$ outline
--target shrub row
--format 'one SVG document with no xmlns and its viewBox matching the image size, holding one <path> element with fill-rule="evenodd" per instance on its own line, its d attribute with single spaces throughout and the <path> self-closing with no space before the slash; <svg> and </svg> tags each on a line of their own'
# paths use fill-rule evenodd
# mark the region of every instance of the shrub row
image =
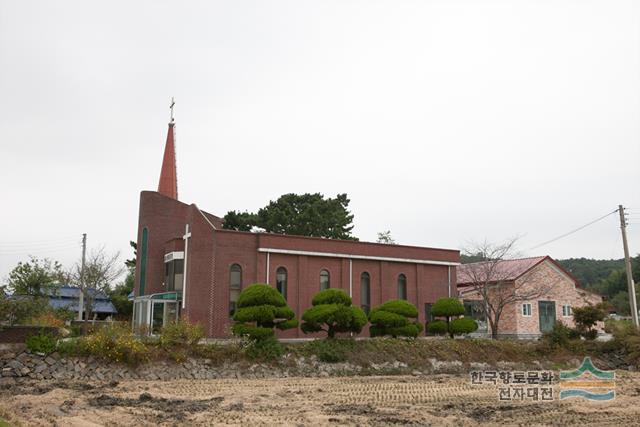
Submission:
<svg viewBox="0 0 640 427">
<path fill-rule="evenodd" d="M 371 323 L 370 330 L 371 336 L 416 337 L 422 330 L 422 325 L 418 320 L 418 309 L 406 300 L 391 300 L 372 309 L 368 316 L 358 307 L 352 306 L 352 299 L 344 291 L 337 289 L 326 289 L 313 296 L 312 306 L 303 313 L 301 329 L 304 333 L 326 332 L 328 338 L 334 338 L 337 333 L 360 333 L 367 323 Z M 297 327 L 298 323 L 292 310 L 286 305 L 286 301 L 277 290 L 267 284 L 254 284 L 244 289 L 238 299 L 232 331 L 237 336 L 245 337 L 251 340 L 261 340 L 273 337 L 275 328 L 284 330 Z M 458 317 L 464 314 L 464 306 L 456 298 L 444 298 L 435 303 L 432 311 L 435 316 L 443 317 L 447 320 L 437 320 L 430 323 L 430 331 L 434 333 L 447 333 L 452 337 L 457 334 L 469 333 L 477 329 L 477 323 L 472 319 Z"/>
</svg>

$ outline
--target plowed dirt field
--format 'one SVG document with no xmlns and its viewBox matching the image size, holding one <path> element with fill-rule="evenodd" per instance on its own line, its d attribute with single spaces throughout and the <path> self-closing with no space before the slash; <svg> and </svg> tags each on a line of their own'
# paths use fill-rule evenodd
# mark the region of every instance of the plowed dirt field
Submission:
<svg viewBox="0 0 640 427">
<path fill-rule="evenodd" d="M 449 426 L 496 425 L 625 426 L 640 425 L 640 374 L 618 371 L 616 382 L 616 399 L 606 402 L 592 402 L 574 398 L 549 402 L 500 402 L 496 386 L 472 386 L 468 376 L 441 375 L 435 376 L 404 376 L 211 380 L 151 381 L 129 381 L 100 385 L 67 382 L 22 384 L 0 392 L 0 415 L 17 425 L 104 426 L 205 425 L 394 425 L 420 425 Z"/>
</svg>

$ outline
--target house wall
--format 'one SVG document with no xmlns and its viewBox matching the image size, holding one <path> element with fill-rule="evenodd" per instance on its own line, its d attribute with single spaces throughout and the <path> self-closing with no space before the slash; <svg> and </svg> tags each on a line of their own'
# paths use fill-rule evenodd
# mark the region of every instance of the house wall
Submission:
<svg viewBox="0 0 640 427">
<path fill-rule="evenodd" d="M 516 305 L 512 304 L 507 304 L 502 310 L 498 324 L 498 334 L 501 336 L 509 336 L 516 335 L 518 332 L 517 326 L 518 326 L 516 309 Z M 470 292 L 461 287 L 459 298 L 461 302 L 466 300 L 477 301 L 482 301 L 482 298 L 480 294 L 472 291 Z M 504 282 L 501 287 L 501 291 L 507 294 L 500 299 L 505 302 L 507 298 L 511 298 L 510 294 L 513 292 L 513 282 Z M 487 329 L 486 334 L 491 335 L 491 328 L 489 323 L 487 321 Z M 479 335 L 485 335 L 485 333 L 478 332 Z M 489 293 L 490 297 L 496 293 Z"/>
<path fill-rule="evenodd" d="M 575 327 L 573 316 L 563 316 L 562 306 L 580 307 L 589 304 L 596 304 L 602 301 L 602 297 L 577 287 L 575 281 L 548 259 L 533 268 L 526 274 L 517 280 L 514 287 L 521 295 L 531 293 L 531 289 L 547 289 L 543 296 L 529 300 L 520 301 L 507 305 L 504 310 L 499 325 L 499 336 L 513 336 L 523 338 L 533 338 L 541 335 L 539 319 L 538 301 L 554 301 L 555 307 L 556 321 L 561 321 L 570 327 Z M 473 293 L 467 293 L 461 288 L 460 300 L 481 300 L 480 296 Z M 531 316 L 524 316 L 522 306 L 526 303 L 531 303 Z M 604 324 L 600 321 L 596 327 L 600 330 L 604 330 Z"/>
<path fill-rule="evenodd" d="M 514 304 L 516 313 L 517 331 L 518 335 L 527 335 L 536 336 L 541 334 L 540 330 L 538 301 L 554 301 L 555 307 L 556 321 L 560 321 L 570 327 L 576 327 L 572 315 L 563 316 L 562 306 L 580 307 L 588 304 L 601 302 L 602 298 L 594 294 L 585 291 L 577 287 L 575 281 L 551 262 L 547 260 L 532 269 L 530 274 L 523 276 L 518 282 L 520 292 L 530 293 L 532 287 L 538 289 L 542 287 L 548 290 L 545 295 L 535 299 Z M 524 303 L 531 303 L 531 316 L 523 316 L 522 307 Z"/>
</svg>

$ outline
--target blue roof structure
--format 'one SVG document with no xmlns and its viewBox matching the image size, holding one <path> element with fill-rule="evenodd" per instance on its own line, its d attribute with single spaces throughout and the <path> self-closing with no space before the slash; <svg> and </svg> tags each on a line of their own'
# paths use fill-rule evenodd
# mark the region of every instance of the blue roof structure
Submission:
<svg viewBox="0 0 640 427">
<path fill-rule="evenodd" d="M 49 304 L 53 309 L 65 308 L 71 311 L 78 311 L 79 298 L 80 294 L 80 288 L 68 285 L 64 285 L 56 289 L 49 290 Z M 93 289 L 89 289 L 88 292 L 94 296 L 92 311 L 95 313 L 101 313 L 116 314 L 117 311 L 111 300 L 104 292 Z"/>
</svg>

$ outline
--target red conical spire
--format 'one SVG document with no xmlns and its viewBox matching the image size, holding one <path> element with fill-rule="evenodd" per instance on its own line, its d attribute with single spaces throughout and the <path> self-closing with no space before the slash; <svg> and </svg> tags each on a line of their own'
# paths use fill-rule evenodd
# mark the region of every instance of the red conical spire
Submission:
<svg viewBox="0 0 640 427">
<path fill-rule="evenodd" d="M 158 192 L 166 196 L 176 199 L 178 199 L 177 182 L 177 171 L 174 138 L 174 130 L 173 107 L 175 103 L 172 97 L 171 110 L 171 121 L 168 126 L 168 131 L 162 165 L 158 188 Z"/>
</svg>

